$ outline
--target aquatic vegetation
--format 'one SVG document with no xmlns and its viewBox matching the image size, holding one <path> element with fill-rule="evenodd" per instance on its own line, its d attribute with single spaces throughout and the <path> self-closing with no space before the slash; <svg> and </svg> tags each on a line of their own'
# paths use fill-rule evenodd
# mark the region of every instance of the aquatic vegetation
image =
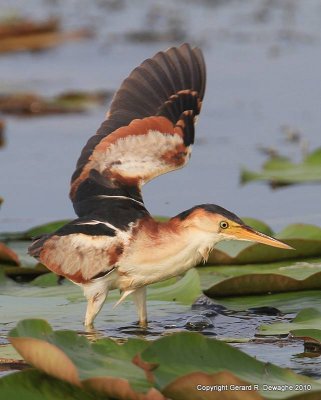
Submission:
<svg viewBox="0 0 321 400">
<path fill-rule="evenodd" d="M 10 394 L 10 398 L 15 399 L 16 393 L 22 394 L 35 390 L 35 386 L 29 384 L 38 380 L 40 376 L 45 377 L 45 385 L 42 389 L 44 398 L 52 399 L 46 393 L 54 382 L 58 394 L 66 390 L 67 397 L 72 390 L 84 389 L 80 398 L 89 399 L 94 392 L 99 396 L 106 395 L 115 399 L 161 400 L 167 398 L 193 400 L 214 397 L 203 397 L 204 393 L 200 390 L 201 386 L 220 384 L 243 385 L 242 395 L 247 395 L 247 399 L 291 399 L 294 395 L 293 391 L 287 390 L 275 392 L 263 389 L 268 385 L 305 385 L 306 389 L 301 390 L 301 394 L 305 392 L 312 393 L 316 396 L 321 394 L 321 384 L 316 381 L 271 364 L 263 363 L 223 342 L 205 337 L 197 333 L 186 332 L 173 334 L 154 341 L 148 341 L 140 339 L 130 339 L 121 344 L 108 338 L 100 339 L 93 343 L 71 331 L 53 331 L 48 323 L 42 320 L 25 320 L 18 323 L 17 327 L 9 333 L 10 342 L 29 364 L 37 369 L 20 372 L 0 380 L 0 393 Z M 229 393 L 229 399 L 240 399 L 238 391 Z"/>
<path fill-rule="evenodd" d="M 280 156 L 273 157 L 264 164 L 261 172 L 255 172 L 243 169 L 241 173 L 241 182 L 245 184 L 257 180 L 268 181 L 272 187 L 275 187 L 294 184 L 299 184 L 313 182 L 321 182 L 321 148 L 318 148 L 306 156 L 301 163 L 294 163 L 288 158 Z"/>
<path fill-rule="evenodd" d="M 51 97 L 42 96 L 36 93 L 30 92 L 4 93 L 0 95 L 0 113 L 8 115 L 17 115 L 21 117 L 32 116 L 40 116 L 60 114 L 83 113 L 87 111 L 91 106 L 104 103 L 113 94 L 108 91 L 94 91 L 90 92 L 78 91 L 70 91 Z"/>
<path fill-rule="evenodd" d="M 45 50 L 56 46 L 71 40 L 79 40 L 93 36 L 92 34 L 88 29 L 81 29 L 69 32 L 61 32 L 60 27 L 59 20 L 50 18 L 39 22 L 26 19 L 15 16 L 17 17 L 4 19 L 0 23 L 0 53 L 5 53 L 21 51 L 36 51 Z"/>
</svg>

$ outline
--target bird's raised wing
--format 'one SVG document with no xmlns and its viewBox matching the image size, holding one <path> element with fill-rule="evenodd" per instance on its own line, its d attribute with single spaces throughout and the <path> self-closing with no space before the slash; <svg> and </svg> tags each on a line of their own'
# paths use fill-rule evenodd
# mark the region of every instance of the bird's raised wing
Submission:
<svg viewBox="0 0 321 400">
<path fill-rule="evenodd" d="M 76 213 L 80 216 L 90 215 L 97 209 L 99 200 L 108 197 L 129 198 L 143 205 L 140 189 L 142 185 L 157 176 L 184 166 L 188 161 L 194 139 L 194 128 L 195 118 L 199 114 L 204 94 L 206 74 L 205 65 L 201 51 L 197 48 L 191 48 L 187 43 L 177 48 L 172 48 L 164 52 L 157 53 L 153 58 L 145 60 L 140 66 L 133 70 L 129 77 L 124 81 L 114 97 L 106 119 L 98 130 L 96 135 L 90 138 L 83 150 L 72 178 L 70 196 L 73 202 Z"/>
</svg>

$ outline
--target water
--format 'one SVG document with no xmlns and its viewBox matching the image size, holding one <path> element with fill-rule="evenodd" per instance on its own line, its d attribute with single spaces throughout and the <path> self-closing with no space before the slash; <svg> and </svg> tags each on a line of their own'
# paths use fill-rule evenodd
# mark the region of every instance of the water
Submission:
<svg viewBox="0 0 321 400">
<path fill-rule="evenodd" d="M 286 125 L 299 129 L 310 150 L 320 145 L 321 116 L 319 112 L 321 93 L 316 82 L 320 82 L 320 71 L 315 66 L 320 64 L 320 31 L 321 7 L 318 1 L 298 2 L 232 1 L 226 2 L 204 1 L 197 4 L 192 2 L 122 1 L 116 8 L 114 2 L 91 2 L 89 9 L 86 2 L 69 2 L 32 0 L 33 7 L 17 0 L 3 1 L 2 14 L 19 12 L 41 18 L 49 15 L 61 17 L 64 29 L 71 29 L 81 26 L 92 27 L 96 32 L 96 39 L 66 44 L 51 51 L 34 54 L 27 53 L 2 55 L 0 59 L 1 75 L 0 88 L 33 90 L 43 94 L 52 95 L 68 89 L 116 89 L 132 68 L 157 51 L 173 44 L 168 42 L 131 43 L 123 35 L 134 30 L 153 27 L 160 32 L 166 32 L 173 23 L 185 29 L 185 39 L 200 45 L 204 51 L 208 70 L 208 83 L 204 105 L 197 129 L 197 139 L 191 162 L 182 170 L 158 178 L 144 188 L 144 199 L 151 213 L 162 215 L 173 215 L 196 204 L 208 202 L 217 203 L 243 216 L 249 216 L 265 219 L 276 230 L 291 222 L 321 223 L 320 185 L 293 186 L 274 191 L 265 184 L 257 183 L 242 187 L 239 184 L 240 167 L 259 169 L 266 157 L 258 151 L 258 145 L 276 147 L 282 153 L 300 159 L 300 146 L 286 142 L 279 127 Z M 6 117 L 6 147 L 2 149 L 0 174 L 1 196 L 6 200 L 1 209 L 0 230 L 20 230 L 42 222 L 75 216 L 68 198 L 69 180 L 80 152 L 88 137 L 94 133 L 102 120 L 107 107 L 98 107 L 84 115 L 55 116 L 29 119 Z M 174 15 L 179 15 L 178 21 L 172 21 Z"/>
</svg>

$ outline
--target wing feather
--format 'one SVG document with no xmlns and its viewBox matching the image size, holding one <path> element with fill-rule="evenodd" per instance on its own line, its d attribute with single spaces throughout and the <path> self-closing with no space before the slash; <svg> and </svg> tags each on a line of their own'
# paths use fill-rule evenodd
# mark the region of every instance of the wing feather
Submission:
<svg viewBox="0 0 321 400">
<path fill-rule="evenodd" d="M 72 178 L 70 195 L 78 215 L 86 215 L 86 207 L 79 207 L 79 200 L 83 201 L 97 195 L 111 195 L 114 189 L 116 195 L 128 196 L 142 202 L 140 189 L 143 184 L 160 175 L 184 166 L 190 157 L 191 146 L 194 142 L 194 121 L 200 111 L 205 89 L 206 72 L 203 57 L 200 50 L 185 44 L 177 48 L 171 48 L 165 52 L 159 52 L 153 58 L 145 60 L 139 67 L 135 68 L 116 93 L 111 104 L 107 117 L 98 130 L 96 135 L 90 138 L 83 150 Z"/>
</svg>

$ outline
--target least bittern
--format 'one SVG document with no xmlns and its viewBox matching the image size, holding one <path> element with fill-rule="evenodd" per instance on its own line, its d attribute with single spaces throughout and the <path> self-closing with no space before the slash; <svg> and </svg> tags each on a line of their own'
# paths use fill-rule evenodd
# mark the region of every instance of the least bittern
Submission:
<svg viewBox="0 0 321 400">
<path fill-rule="evenodd" d="M 185 44 L 177 48 L 171 48 L 146 60 L 129 75 L 115 95 L 106 118 L 95 135 L 91 137 L 83 149 L 72 178 L 70 195 L 75 211 L 79 217 L 56 231 L 35 240 L 29 250 L 31 255 L 37 258 L 52 271 L 69 279 L 82 287 L 88 303 L 84 325 L 91 327 L 110 290 L 118 288 L 122 293 L 117 305 L 131 293 L 137 307 L 140 325 L 145 326 L 147 322 L 146 301 L 146 286 L 182 274 L 207 258 L 212 248 L 220 241 L 232 239 L 252 241 L 286 249 L 290 246 L 248 227 L 234 214 L 221 207 L 211 204 L 198 205 L 164 222 L 157 222 L 145 208 L 141 192 L 142 186 L 157 176 L 183 167 L 189 160 L 194 139 L 194 124 L 197 116 L 200 112 L 205 88 L 206 70 L 201 50 Z"/>
</svg>

